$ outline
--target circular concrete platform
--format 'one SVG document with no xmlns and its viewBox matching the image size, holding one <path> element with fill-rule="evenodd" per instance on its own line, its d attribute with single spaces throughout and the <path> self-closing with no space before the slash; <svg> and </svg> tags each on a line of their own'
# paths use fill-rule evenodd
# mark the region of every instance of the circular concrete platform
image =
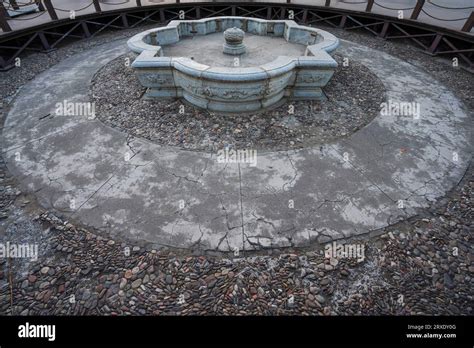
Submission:
<svg viewBox="0 0 474 348">
<path fill-rule="evenodd" d="M 98 69 L 111 60 L 127 52 L 126 40 L 119 40 L 70 57 L 36 77 L 19 92 L 7 117 L 3 131 L 3 147 L 8 166 L 28 191 L 34 192 L 42 206 L 116 237 L 184 248 L 196 247 L 215 250 L 255 249 L 266 247 L 303 246 L 313 242 L 324 243 L 333 240 L 366 234 L 411 216 L 442 196 L 460 181 L 471 158 L 470 136 L 472 125 L 464 106 L 450 91 L 422 70 L 390 55 L 344 41 L 339 53 L 368 66 L 386 85 L 389 100 L 395 105 L 414 102 L 420 105 L 419 117 L 383 113 L 364 128 L 347 139 L 315 148 L 258 154 L 256 166 L 217 162 L 217 154 L 185 151 L 161 146 L 129 136 L 85 116 L 56 116 L 57 102 L 88 103 L 89 82 Z"/>
</svg>

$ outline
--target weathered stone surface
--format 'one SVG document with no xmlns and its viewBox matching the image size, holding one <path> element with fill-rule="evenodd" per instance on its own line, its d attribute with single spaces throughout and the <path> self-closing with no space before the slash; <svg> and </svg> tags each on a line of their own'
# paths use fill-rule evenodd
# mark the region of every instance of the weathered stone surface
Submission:
<svg viewBox="0 0 474 348">
<path fill-rule="evenodd" d="M 223 51 L 225 54 L 236 55 L 240 55 L 246 53 L 246 48 L 243 42 L 245 35 L 244 31 L 235 27 L 228 29 L 224 31 L 224 37 L 225 41 Z"/>
<path fill-rule="evenodd" d="M 149 88 L 146 96 L 166 98 L 182 97 L 192 104 L 208 110 L 233 113 L 257 111 L 272 106 L 284 98 L 299 100 L 324 100 L 325 96 L 322 90 L 334 73 L 337 63 L 330 55 L 339 45 L 339 40 L 331 34 L 322 30 L 298 25 L 292 20 L 281 20 L 275 21 L 242 17 L 217 17 L 190 21 L 171 21 L 167 27 L 148 30 L 133 37 L 127 43 L 131 50 L 140 54 L 132 64 L 142 85 Z M 204 35 L 223 31 L 228 40 L 224 45 L 224 54 L 241 55 L 246 51 L 242 41 L 244 32 L 262 36 L 281 37 L 290 43 L 305 45 L 305 55 L 298 57 L 278 56 L 273 57 L 259 66 L 241 67 L 239 63 L 231 67 L 219 67 L 202 64 L 192 58 L 196 50 L 189 51 L 187 57 L 163 57 L 163 47 L 170 44 L 177 44 L 185 36 Z M 271 44 L 267 50 L 273 50 Z"/>
</svg>

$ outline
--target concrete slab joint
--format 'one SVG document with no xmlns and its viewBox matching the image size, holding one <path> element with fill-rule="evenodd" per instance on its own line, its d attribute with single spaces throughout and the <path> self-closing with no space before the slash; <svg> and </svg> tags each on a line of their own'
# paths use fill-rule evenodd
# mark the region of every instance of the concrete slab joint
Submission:
<svg viewBox="0 0 474 348">
<path fill-rule="evenodd" d="M 333 76 L 337 63 L 330 55 L 339 47 L 339 40 L 333 35 L 325 31 L 309 27 L 301 26 L 290 20 L 269 20 L 241 17 L 217 17 L 200 20 L 173 21 L 166 27 L 147 30 L 132 37 L 128 42 L 128 47 L 134 52 L 139 54 L 132 65 L 142 85 L 148 88 L 145 97 L 172 98 L 182 97 L 195 106 L 213 111 L 226 112 L 254 112 L 271 106 L 285 98 L 299 100 L 325 100 L 323 88 Z M 254 35 L 283 38 L 288 42 L 307 46 L 304 56 L 298 57 L 279 56 L 265 64 L 253 67 L 214 67 L 196 62 L 190 57 L 164 57 L 162 46 L 175 44 L 185 37 L 206 35 L 224 31 L 231 28 L 235 28 Z"/>
</svg>

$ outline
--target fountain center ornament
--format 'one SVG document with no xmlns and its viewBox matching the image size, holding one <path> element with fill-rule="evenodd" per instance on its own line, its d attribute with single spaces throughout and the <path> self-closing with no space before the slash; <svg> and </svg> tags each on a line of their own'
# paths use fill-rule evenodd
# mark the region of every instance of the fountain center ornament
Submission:
<svg viewBox="0 0 474 348">
<path fill-rule="evenodd" d="M 228 29 L 224 31 L 224 37 L 225 41 L 223 51 L 225 54 L 234 55 L 241 55 L 246 52 L 246 48 L 243 42 L 245 36 L 245 32 L 238 28 L 234 27 Z"/>
</svg>

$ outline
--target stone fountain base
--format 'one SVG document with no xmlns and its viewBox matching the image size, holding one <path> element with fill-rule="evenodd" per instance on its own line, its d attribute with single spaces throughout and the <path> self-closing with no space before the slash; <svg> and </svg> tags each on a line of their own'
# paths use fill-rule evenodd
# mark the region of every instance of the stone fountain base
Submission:
<svg viewBox="0 0 474 348">
<path fill-rule="evenodd" d="M 273 106 L 285 98 L 297 100 L 325 100 L 323 88 L 331 78 L 338 63 L 329 55 L 340 45 L 338 39 L 329 33 L 313 28 L 300 26 L 291 20 L 271 21 L 241 17 L 218 17 L 194 21 L 172 21 L 167 27 L 149 30 L 135 36 L 127 42 L 131 50 L 140 54 L 132 65 L 142 85 L 148 88 L 146 97 L 171 98 L 182 97 L 194 105 L 212 111 L 231 113 L 258 111 Z M 235 27 L 242 30 L 247 34 L 260 36 L 263 41 L 278 38 L 282 39 L 279 45 L 284 48 L 283 52 L 296 45 L 301 47 L 301 53 L 290 55 L 272 55 L 270 49 L 266 59 L 260 64 L 248 64 L 242 67 L 240 57 L 233 58 L 233 66 L 216 66 L 213 61 L 205 65 L 192 57 L 200 52 L 201 56 L 208 53 L 202 46 L 196 45 L 190 47 L 185 57 L 165 57 L 166 46 L 178 44 L 187 37 L 210 35 Z M 219 57 L 211 55 L 217 62 Z"/>
</svg>

